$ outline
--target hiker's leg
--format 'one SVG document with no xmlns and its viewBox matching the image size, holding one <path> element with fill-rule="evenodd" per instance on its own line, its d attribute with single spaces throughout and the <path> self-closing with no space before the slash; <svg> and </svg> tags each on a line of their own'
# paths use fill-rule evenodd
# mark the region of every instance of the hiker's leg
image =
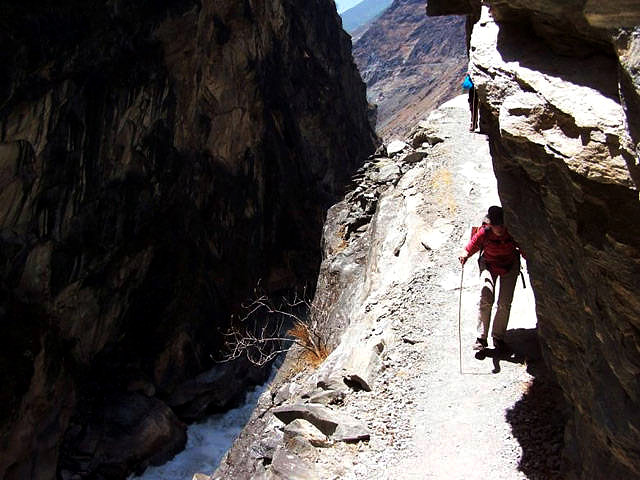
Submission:
<svg viewBox="0 0 640 480">
<path fill-rule="evenodd" d="M 494 320 L 492 334 L 494 339 L 504 340 L 504 338 L 509 319 L 511 305 L 520 269 L 520 262 L 516 261 L 510 270 L 505 274 L 500 276 L 500 283 L 497 304 L 497 308 Z"/>
<path fill-rule="evenodd" d="M 473 93 L 473 104 L 471 108 L 471 126 L 474 130 L 479 127 L 478 126 L 478 104 L 480 99 L 478 97 L 478 91 L 477 91 L 474 86 Z"/>
<path fill-rule="evenodd" d="M 468 95 L 468 100 L 470 112 L 470 125 L 469 130 L 472 131 L 475 129 L 475 106 L 476 96 L 475 87 L 471 87 L 469 90 Z"/>
<path fill-rule="evenodd" d="M 496 277 L 492 276 L 488 269 L 484 268 L 481 262 L 480 266 L 481 270 L 480 276 L 481 284 L 481 290 L 478 311 L 477 334 L 478 338 L 487 339 L 488 335 L 492 308 L 494 300 L 494 293 Z"/>
</svg>

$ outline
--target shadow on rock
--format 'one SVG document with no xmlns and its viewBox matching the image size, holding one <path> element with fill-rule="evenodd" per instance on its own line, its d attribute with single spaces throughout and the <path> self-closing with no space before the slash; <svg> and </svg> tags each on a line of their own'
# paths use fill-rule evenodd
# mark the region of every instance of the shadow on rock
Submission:
<svg viewBox="0 0 640 480">
<path fill-rule="evenodd" d="M 547 36 L 545 40 L 541 39 L 534 29 L 525 23 L 514 23 L 501 25 L 497 41 L 497 48 L 505 62 L 517 61 L 522 66 L 534 71 L 541 72 L 574 84 L 588 87 L 597 91 L 608 98 L 619 101 L 619 96 L 617 88 L 617 75 L 615 67 L 616 62 L 609 52 L 608 47 L 601 44 L 590 43 L 580 40 L 571 44 L 566 44 L 567 38 L 563 37 L 560 43 L 555 43 L 555 54 L 549 52 L 549 41 L 554 41 L 554 36 Z M 569 51 L 562 54 L 557 50 L 566 49 Z"/>
<path fill-rule="evenodd" d="M 513 357 L 522 357 L 527 366 L 527 370 L 533 377 L 521 399 L 506 413 L 506 418 L 511 426 L 514 436 L 521 445 L 523 452 L 518 468 L 530 479 L 558 480 L 563 478 L 560 471 L 563 445 L 563 435 L 566 422 L 565 412 L 566 408 L 562 392 L 543 362 L 538 341 L 536 329 L 519 329 L 507 332 L 507 340 L 512 352 Z M 502 359 L 494 357 L 494 363 Z"/>
<path fill-rule="evenodd" d="M 501 372 L 500 361 L 506 361 L 511 363 L 526 364 L 528 373 L 535 376 L 535 369 L 541 364 L 543 365 L 536 329 L 521 329 L 508 330 L 506 339 L 508 347 L 505 349 L 486 349 L 479 351 L 475 354 L 475 358 L 482 361 L 486 358 L 492 358 L 494 368 L 492 373 L 497 373 Z"/>
</svg>

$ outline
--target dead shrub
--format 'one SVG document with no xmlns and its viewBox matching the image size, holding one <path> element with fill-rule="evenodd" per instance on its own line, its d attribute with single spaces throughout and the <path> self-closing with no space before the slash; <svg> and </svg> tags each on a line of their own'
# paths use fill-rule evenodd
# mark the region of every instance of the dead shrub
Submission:
<svg viewBox="0 0 640 480">
<path fill-rule="evenodd" d="M 223 361 L 230 361 L 244 355 L 254 365 L 263 366 L 274 360 L 277 356 L 288 351 L 294 345 L 299 346 L 299 360 L 306 366 L 317 368 L 327 357 L 331 351 L 328 340 L 330 335 L 319 327 L 318 315 L 324 313 L 316 311 L 306 299 L 297 297 L 290 301 L 283 299 L 277 307 L 266 294 L 258 294 L 260 288 L 256 288 L 256 297 L 243 305 L 244 315 L 232 318 L 231 325 L 225 336 L 225 344 L 227 351 Z"/>
</svg>

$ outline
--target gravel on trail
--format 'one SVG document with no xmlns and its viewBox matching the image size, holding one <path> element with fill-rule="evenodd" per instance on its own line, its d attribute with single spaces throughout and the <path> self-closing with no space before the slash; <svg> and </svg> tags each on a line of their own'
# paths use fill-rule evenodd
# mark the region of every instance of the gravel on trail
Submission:
<svg viewBox="0 0 640 480">
<path fill-rule="evenodd" d="M 452 100 L 431 114 L 429 122 L 436 125 L 444 141 L 434 146 L 428 157 L 425 173 L 405 196 L 407 206 L 420 221 L 411 232 L 424 237 L 423 248 L 397 260 L 408 262 L 404 267 L 408 274 L 390 284 L 384 299 L 392 313 L 391 326 L 398 340 L 387 351 L 383 369 L 371 392 L 359 391 L 347 396 L 344 410 L 368 425 L 372 433 L 371 441 L 354 444 L 336 444 L 320 456 L 319 463 L 337 479 L 559 479 L 564 424 L 561 395 L 542 362 L 537 339 L 534 297 L 527 278 L 526 288 L 518 280 L 507 337 L 511 352 L 498 354 L 491 346 L 481 355 L 471 349 L 476 336 L 476 308 L 479 291 L 477 256 L 470 258 L 465 267 L 462 293 L 460 289 L 462 269 L 457 257 L 469 238 L 471 226 L 479 224 L 488 207 L 499 202 L 487 140 L 483 134 L 468 132 L 468 108 L 465 95 Z M 428 227 L 427 231 L 420 231 L 420 225 Z"/>
</svg>

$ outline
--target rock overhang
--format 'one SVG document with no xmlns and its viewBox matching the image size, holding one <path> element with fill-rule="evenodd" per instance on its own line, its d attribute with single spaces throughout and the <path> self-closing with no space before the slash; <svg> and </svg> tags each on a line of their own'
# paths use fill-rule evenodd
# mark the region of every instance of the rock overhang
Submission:
<svg viewBox="0 0 640 480">
<path fill-rule="evenodd" d="M 481 128 L 489 135 L 494 166 L 503 205 L 512 231 L 528 253 L 529 268 L 536 295 L 539 329 L 547 358 L 574 410 L 567 432 L 569 474 L 583 479 L 614 475 L 632 479 L 640 470 L 636 446 L 638 441 L 637 400 L 639 393 L 635 379 L 640 358 L 638 335 L 639 304 L 632 292 L 640 277 L 640 234 L 638 106 L 640 102 L 637 27 L 640 8 L 632 2 L 594 2 L 583 0 L 560 2 L 507 0 L 483 2 L 482 15 L 469 8 L 470 70 L 480 94 Z"/>
</svg>

